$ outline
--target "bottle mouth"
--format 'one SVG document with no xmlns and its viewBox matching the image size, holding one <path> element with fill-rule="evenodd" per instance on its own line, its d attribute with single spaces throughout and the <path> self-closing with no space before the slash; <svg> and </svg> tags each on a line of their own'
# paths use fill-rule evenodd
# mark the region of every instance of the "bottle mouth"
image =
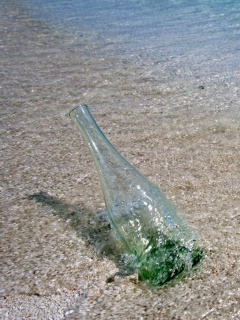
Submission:
<svg viewBox="0 0 240 320">
<path fill-rule="evenodd" d="M 88 105 L 86 104 L 82 104 L 78 105 L 74 107 L 70 110 L 68 114 L 71 119 L 71 116 L 72 112 L 76 111 L 77 109 L 81 109 L 85 108 L 86 109 L 87 108 L 88 110 Z"/>
</svg>

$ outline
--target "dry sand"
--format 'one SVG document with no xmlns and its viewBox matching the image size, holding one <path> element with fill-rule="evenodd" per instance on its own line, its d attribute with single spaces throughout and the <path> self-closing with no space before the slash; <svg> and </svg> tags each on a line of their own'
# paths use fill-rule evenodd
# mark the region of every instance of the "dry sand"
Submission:
<svg viewBox="0 0 240 320">
<path fill-rule="evenodd" d="M 239 83 L 223 74 L 217 77 L 206 75 L 205 83 L 171 77 L 168 73 L 160 72 L 150 65 L 138 63 L 137 57 L 97 56 L 98 42 L 94 35 L 90 46 L 88 35 L 72 40 L 28 18 L 24 9 L 13 9 L 4 5 L 1 20 L 1 163 L 1 258 L 0 262 L 1 278 L 1 319 L 121 319 L 236 320 L 240 318 L 239 308 L 240 196 L 240 186 Z M 126 275 L 121 260 L 122 249 L 101 213 L 104 203 L 94 167 L 83 141 L 67 117 L 68 110 L 80 103 L 87 103 L 102 130 L 119 151 L 145 176 L 154 183 L 175 203 L 188 221 L 199 233 L 207 253 L 204 262 L 189 275 L 159 288 L 149 288 L 144 282 L 139 282 L 136 274 Z"/>
</svg>

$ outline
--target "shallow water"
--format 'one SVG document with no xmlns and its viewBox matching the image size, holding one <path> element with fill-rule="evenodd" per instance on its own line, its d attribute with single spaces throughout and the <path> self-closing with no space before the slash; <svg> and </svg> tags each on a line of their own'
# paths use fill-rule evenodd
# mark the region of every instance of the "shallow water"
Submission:
<svg viewBox="0 0 240 320">
<path fill-rule="evenodd" d="M 1 218 L 3 239 L 1 264 L 2 282 L 2 313 L 12 318 L 27 317 L 30 311 L 38 319 L 54 318 L 61 319 L 66 309 L 72 307 L 66 315 L 82 319 L 124 319 L 128 313 L 130 319 L 150 319 L 237 319 L 239 315 L 238 305 L 239 291 L 239 212 L 240 208 L 239 171 L 240 148 L 239 123 L 239 1 L 97 1 L 92 10 L 92 1 L 1 1 L 1 71 L 1 114 L 2 210 Z M 119 261 L 123 252 L 99 211 L 105 206 L 95 172 L 86 147 L 67 117 L 68 110 L 80 103 L 87 103 L 103 131 L 118 150 L 145 176 L 156 185 L 175 203 L 189 223 L 197 230 L 207 251 L 207 256 L 200 268 L 186 277 L 157 290 L 150 290 L 133 275 L 124 275 Z M 40 302 L 47 307 L 38 308 Z M 51 304 L 46 297 L 53 297 Z"/>
<path fill-rule="evenodd" d="M 180 88 L 187 86 L 191 92 L 191 86 L 213 90 L 225 90 L 229 103 L 224 107 L 228 108 L 227 113 L 231 118 L 239 117 L 239 112 L 232 104 L 232 96 L 238 94 L 240 77 L 239 73 L 240 55 L 239 51 L 240 27 L 239 23 L 240 11 L 240 1 L 200 1 L 186 0 L 172 1 L 168 0 L 162 1 L 152 0 L 138 1 L 134 0 L 117 2 L 108 0 L 94 1 L 53 1 L 35 1 L 20 1 L 16 7 L 16 2 L 10 2 L 8 6 L 13 8 L 17 7 L 20 11 L 16 18 L 24 19 L 37 22 L 35 29 L 59 38 L 59 43 L 54 45 L 54 40 L 50 52 L 54 51 L 60 57 L 66 56 L 69 60 L 74 52 L 96 60 L 95 72 L 106 86 L 105 90 L 112 91 L 111 83 L 113 79 L 128 77 L 140 89 L 138 95 L 145 94 L 138 82 L 144 82 L 145 87 L 156 86 L 157 91 L 161 85 Z M 88 104 L 91 99 L 88 93 L 79 91 L 80 99 L 85 99 Z M 53 68 L 52 82 L 57 78 Z M 64 71 L 63 65 L 60 64 L 58 72 Z M 47 41 L 46 50 L 52 45 Z M 151 78 L 155 80 L 154 84 L 150 82 Z M 45 44 L 40 40 L 39 46 Z M 125 74 L 128 68 L 132 70 Z M 81 58 L 78 64 L 82 63 Z"/>
<path fill-rule="evenodd" d="M 96 56 L 119 55 L 127 57 L 132 55 L 147 61 L 155 66 L 164 64 L 173 70 L 178 69 L 182 74 L 198 79 L 207 74 L 212 76 L 223 73 L 232 73 L 233 77 L 239 64 L 239 46 L 240 28 L 239 24 L 240 6 L 239 1 L 203 1 L 184 0 L 174 1 L 169 0 L 161 1 L 154 0 L 130 1 L 123 1 L 117 2 L 109 0 L 93 1 L 80 1 L 72 0 L 67 2 L 63 0 L 57 1 L 43 1 L 35 0 L 33 1 L 20 1 L 21 8 L 27 12 L 29 18 L 37 19 L 58 31 L 69 35 L 69 47 L 75 39 L 80 39 L 85 36 L 85 40 L 89 40 L 89 49 L 88 54 Z"/>
</svg>

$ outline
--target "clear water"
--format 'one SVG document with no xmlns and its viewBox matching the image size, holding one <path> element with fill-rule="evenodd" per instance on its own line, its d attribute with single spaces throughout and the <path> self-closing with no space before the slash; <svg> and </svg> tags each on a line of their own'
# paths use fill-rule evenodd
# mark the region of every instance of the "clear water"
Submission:
<svg viewBox="0 0 240 320">
<path fill-rule="evenodd" d="M 207 72 L 212 74 L 229 73 L 234 77 L 240 61 L 240 2 L 236 0 L 230 1 L 216 0 L 124 0 L 120 1 L 106 0 L 95 1 L 91 0 L 69 0 L 51 0 L 47 1 L 34 0 L 20 2 L 28 9 L 29 15 L 39 19 L 63 32 L 67 32 L 71 38 L 83 37 L 87 33 L 95 36 L 95 38 L 89 37 L 90 41 L 98 42 L 97 48 L 88 51 L 89 55 L 122 55 L 126 56 L 133 55 L 155 65 L 156 69 L 158 64 L 164 64 L 173 76 L 173 69 L 178 69 L 178 72 L 196 78 L 203 76 Z"/>
</svg>

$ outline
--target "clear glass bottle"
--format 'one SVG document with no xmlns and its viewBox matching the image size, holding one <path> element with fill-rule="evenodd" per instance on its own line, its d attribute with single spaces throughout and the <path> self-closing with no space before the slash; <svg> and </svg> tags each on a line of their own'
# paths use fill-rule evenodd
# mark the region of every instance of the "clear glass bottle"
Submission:
<svg viewBox="0 0 240 320">
<path fill-rule="evenodd" d="M 159 285 L 172 278 L 184 270 L 189 270 L 201 260 L 203 256 L 203 252 L 197 243 L 197 239 L 195 234 L 180 215 L 176 207 L 161 193 L 160 189 L 145 178 L 124 158 L 118 152 L 110 143 L 97 125 L 90 112 L 87 105 L 79 105 L 70 111 L 69 115 L 81 133 L 86 142 L 93 159 L 98 174 L 109 219 L 118 236 L 129 254 L 129 258 L 134 268 L 138 269 L 141 278 L 149 280 L 152 284 Z"/>
</svg>

